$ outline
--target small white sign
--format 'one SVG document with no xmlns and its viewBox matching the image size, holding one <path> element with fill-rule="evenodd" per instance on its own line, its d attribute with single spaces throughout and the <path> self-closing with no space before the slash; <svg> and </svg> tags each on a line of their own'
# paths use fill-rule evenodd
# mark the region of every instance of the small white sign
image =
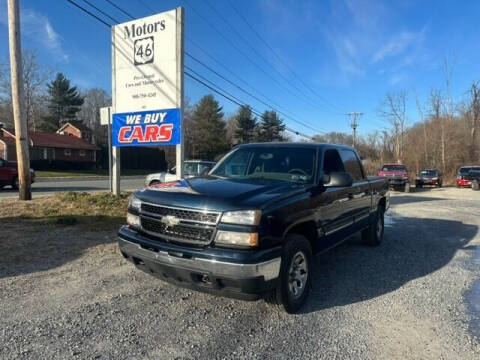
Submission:
<svg viewBox="0 0 480 360">
<path fill-rule="evenodd" d="M 114 26 L 112 32 L 113 72 L 112 76 L 113 84 L 114 101 L 113 106 L 115 113 L 123 113 L 162 109 L 177 108 L 177 26 L 181 26 L 176 19 L 176 9 L 166 12 L 120 24 Z"/>
<path fill-rule="evenodd" d="M 104 107 L 100 109 L 100 125 L 108 125 L 110 122 L 111 124 L 111 107 Z"/>
</svg>

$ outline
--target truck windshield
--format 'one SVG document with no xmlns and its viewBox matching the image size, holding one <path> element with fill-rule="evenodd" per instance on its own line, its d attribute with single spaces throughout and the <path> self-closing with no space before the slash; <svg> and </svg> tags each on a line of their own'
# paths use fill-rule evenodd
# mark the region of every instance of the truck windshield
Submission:
<svg viewBox="0 0 480 360">
<path fill-rule="evenodd" d="M 210 172 L 210 175 L 227 178 L 250 179 L 257 178 L 304 183 L 309 183 L 313 181 L 314 175 L 316 152 L 314 148 L 276 147 L 249 147 L 251 146 L 235 150 L 222 159 L 218 165 Z"/>
<path fill-rule="evenodd" d="M 423 170 L 419 173 L 422 175 L 429 176 L 437 176 L 437 171 L 435 170 Z"/>
</svg>

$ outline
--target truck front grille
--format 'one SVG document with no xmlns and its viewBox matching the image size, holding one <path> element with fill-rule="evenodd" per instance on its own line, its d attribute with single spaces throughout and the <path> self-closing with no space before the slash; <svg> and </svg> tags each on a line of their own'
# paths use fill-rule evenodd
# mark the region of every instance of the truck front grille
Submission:
<svg viewBox="0 0 480 360">
<path fill-rule="evenodd" d="M 199 210 L 178 208 L 142 203 L 140 214 L 142 230 L 148 234 L 167 241 L 204 245 L 209 244 L 213 239 L 216 229 L 216 225 L 221 214 L 217 212 L 208 212 Z M 174 220 L 172 224 L 169 220 Z"/>
</svg>

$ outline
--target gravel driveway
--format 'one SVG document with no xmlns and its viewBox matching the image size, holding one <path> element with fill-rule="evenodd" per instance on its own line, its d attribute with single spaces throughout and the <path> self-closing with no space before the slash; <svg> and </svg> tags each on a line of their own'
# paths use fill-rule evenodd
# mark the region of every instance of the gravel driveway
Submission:
<svg viewBox="0 0 480 360">
<path fill-rule="evenodd" d="M 212 296 L 174 287 L 136 270 L 119 255 L 113 231 L 82 232 L 74 227 L 54 227 L 10 218 L 2 219 L 0 271 L 0 359 L 93 359 L 178 359 L 257 358 L 303 359 L 480 359 L 480 234 L 480 191 L 448 188 L 393 195 L 391 208 L 386 219 L 386 239 L 379 248 L 371 248 L 360 245 L 358 237 L 316 259 L 314 290 L 301 315 L 290 315 L 272 310 L 263 301 L 245 302 Z"/>
</svg>

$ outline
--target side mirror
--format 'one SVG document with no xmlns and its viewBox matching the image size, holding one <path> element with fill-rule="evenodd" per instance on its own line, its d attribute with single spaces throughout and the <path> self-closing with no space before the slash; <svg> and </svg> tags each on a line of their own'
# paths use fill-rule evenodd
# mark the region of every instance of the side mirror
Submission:
<svg viewBox="0 0 480 360">
<path fill-rule="evenodd" d="M 173 175 L 176 174 L 176 169 L 175 168 L 171 168 L 169 171 L 169 173 Z"/>
<path fill-rule="evenodd" d="M 348 187 L 352 186 L 353 180 L 351 176 L 348 172 L 333 172 L 329 174 L 324 174 L 323 179 L 323 186 L 326 187 Z"/>
</svg>

